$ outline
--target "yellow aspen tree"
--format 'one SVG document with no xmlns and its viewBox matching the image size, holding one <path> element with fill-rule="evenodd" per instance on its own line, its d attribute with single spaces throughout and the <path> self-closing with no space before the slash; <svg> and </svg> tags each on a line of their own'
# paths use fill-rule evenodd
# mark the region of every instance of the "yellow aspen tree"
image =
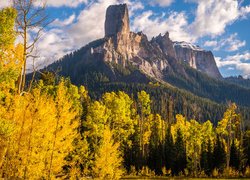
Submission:
<svg viewBox="0 0 250 180">
<path fill-rule="evenodd" d="M 110 93 L 105 93 L 102 98 L 103 102 L 110 112 L 110 114 L 108 118 L 108 124 L 110 128 L 113 132 L 114 134 L 114 138 L 116 142 L 120 142 L 123 149 L 126 147 L 133 145 L 131 143 L 130 136 L 135 132 L 134 128 L 135 120 L 132 119 L 132 105 L 133 101 L 131 99 L 126 93 L 120 91 L 117 93 L 112 92 Z"/>
<path fill-rule="evenodd" d="M 226 160 L 227 174 L 229 170 L 230 161 L 230 158 L 231 144 L 234 138 L 235 139 L 237 137 L 236 135 L 237 130 L 240 129 L 241 122 L 240 115 L 236 112 L 237 108 L 236 104 L 234 103 L 230 103 L 226 111 L 223 116 L 223 118 L 222 120 L 218 122 L 218 125 L 216 129 L 217 134 L 218 134 L 222 137 L 225 144 L 226 150 L 225 148 L 226 154 Z"/>
<path fill-rule="evenodd" d="M 140 116 L 138 124 L 139 126 L 139 132 L 140 146 L 142 153 L 142 158 L 144 158 L 146 149 L 145 147 L 149 142 L 149 138 L 151 135 L 150 120 L 152 117 L 149 119 L 151 112 L 151 108 L 150 106 L 151 102 L 149 94 L 148 94 L 144 91 L 142 91 L 137 94 L 138 96 L 138 111 Z"/>
<path fill-rule="evenodd" d="M 5 94 L 12 90 L 12 91 L 15 90 L 15 82 L 17 81 L 18 73 L 19 73 L 21 68 L 20 67 L 22 59 L 23 46 L 19 44 L 16 47 L 14 44 L 15 38 L 16 40 L 16 35 L 14 29 L 15 19 L 17 14 L 15 10 L 12 8 L 6 8 L 1 10 L 0 11 L 0 98 L 4 98 Z"/>
<path fill-rule="evenodd" d="M 173 135 L 173 139 L 175 142 L 177 135 L 177 131 L 180 130 L 180 131 L 183 136 L 183 139 L 185 143 L 187 139 L 187 138 L 189 135 L 188 128 L 189 130 L 190 122 L 186 120 L 186 119 L 183 115 L 179 114 L 177 114 L 176 117 L 176 123 L 172 125 L 171 129 L 172 137 Z"/>
<path fill-rule="evenodd" d="M 195 177 L 197 175 L 200 161 L 201 148 L 202 140 L 202 133 L 205 133 L 201 131 L 202 129 L 202 125 L 198 123 L 198 122 L 194 120 L 190 120 L 190 125 L 188 129 L 188 134 L 186 144 L 186 149 L 187 155 L 190 159 L 190 161 L 188 162 L 191 168 L 191 170 Z"/>
<path fill-rule="evenodd" d="M 65 157 L 69 152 L 73 150 L 72 142 L 77 136 L 79 124 L 80 112 L 80 108 L 76 105 L 74 103 L 75 94 L 70 94 L 69 92 L 73 85 L 70 85 L 69 88 L 65 85 L 66 81 L 62 80 L 57 87 L 55 100 L 56 112 L 55 126 L 50 128 L 53 128 L 52 147 L 48 164 L 48 180 L 62 171 L 62 165 L 65 164 Z"/>
<path fill-rule="evenodd" d="M 95 150 L 98 145 L 98 143 L 103 136 L 103 132 L 106 127 L 108 127 L 107 121 L 108 121 L 109 116 L 110 112 L 102 102 L 96 101 L 92 103 L 91 103 L 89 107 L 88 106 L 88 111 L 87 115 L 86 120 L 84 123 L 85 130 L 84 134 L 89 138 L 92 145 L 92 149 L 93 147 Z"/>
<path fill-rule="evenodd" d="M 46 178 L 53 178 L 62 172 L 62 168 L 66 163 L 65 158 L 73 148 L 72 143 L 74 139 L 78 136 L 79 118 L 81 108 L 75 103 L 76 99 L 73 98 L 80 98 L 79 94 L 77 95 L 78 91 L 74 92 L 77 94 L 70 94 L 77 88 L 69 86 L 66 86 L 63 80 L 59 85 L 54 87 L 55 94 L 46 91 L 46 88 L 40 86 L 29 93 L 22 96 L 17 95 L 8 107 L 11 113 L 7 118 L 12 118 L 15 125 L 15 133 L 11 136 L 7 150 L 7 155 L 4 164 L 4 178 L 28 178 L 33 179 Z"/>
<path fill-rule="evenodd" d="M 124 172 L 123 173 L 122 164 L 122 159 L 121 154 L 119 150 L 119 143 L 115 143 L 113 138 L 113 134 L 111 130 L 108 128 L 106 128 L 103 133 L 103 138 L 95 158 L 93 170 L 93 174 L 95 178 L 102 179 L 120 179 Z"/>
</svg>

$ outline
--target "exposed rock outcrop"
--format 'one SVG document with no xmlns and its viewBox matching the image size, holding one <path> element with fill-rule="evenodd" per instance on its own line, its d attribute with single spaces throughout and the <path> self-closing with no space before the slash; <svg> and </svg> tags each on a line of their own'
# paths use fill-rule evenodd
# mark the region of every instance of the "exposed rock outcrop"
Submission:
<svg viewBox="0 0 250 180">
<path fill-rule="evenodd" d="M 157 43 L 161 49 L 164 54 L 167 55 L 172 56 L 170 57 L 176 58 L 176 53 L 174 48 L 173 43 L 169 37 L 169 33 L 167 32 L 166 31 L 165 35 L 162 36 L 161 34 L 151 40 L 152 43 Z"/>
<path fill-rule="evenodd" d="M 126 4 L 120 5 L 114 5 L 110 6 L 107 10 L 105 24 L 105 42 L 100 46 L 92 49 L 92 55 L 99 53 L 103 54 L 103 60 L 112 64 L 113 63 L 121 65 L 125 68 L 130 65 L 136 66 L 143 72 L 149 76 L 161 80 L 163 75 L 162 72 L 168 65 L 168 62 L 166 61 L 166 57 L 158 45 L 157 46 L 149 41 L 146 36 L 142 32 L 136 33 L 130 32 L 129 19 L 128 10 Z"/>
<path fill-rule="evenodd" d="M 118 34 L 127 35 L 129 35 L 130 31 L 129 17 L 127 5 L 125 4 L 121 4 L 123 5 L 113 5 L 109 6 L 106 12 L 105 27 L 105 35 L 106 37 L 115 36 Z"/>
<path fill-rule="evenodd" d="M 184 62 L 190 66 L 191 67 L 201 72 L 203 72 L 207 74 L 209 76 L 215 78 L 222 78 L 222 77 L 218 69 L 213 55 L 211 51 L 207 51 L 199 47 L 189 43 L 183 42 L 175 42 L 174 45 L 175 50 L 176 54 L 176 58 Z"/>
<path fill-rule="evenodd" d="M 148 77 L 157 81 L 166 82 L 170 74 L 176 77 L 181 76 L 188 78 L 185 68 L 182 63 L 177 59 L 186 60 L 191 67 L 206 73 L 211 76 L 217 78 L 221 77 L 219 72 L 215 64 L 212 53 L 196 50 L 175 45 L 171 40 L 168 32 L 162 36 L 161 34 L 150 41 L 148 40 L 146 35 L 141 32 L 138 33 L 130 32 L 129 17 L 128 9 L 126 4 L 114 5 L 108 7 L 106 14 L 105 27 L 105 34 L 104 38 L 95 41 L 88 44 L 79 51 L 78 60 L 74 62 L 74 72 L 78 72 L 84 70 L 84 66 L 89 67 L 97 67 L 101 64 L 106 67 L 102 69 L 111 81 L 119 80 L 118 76 L 123 76 L 117 74 L 117 67 L 121 68 L 125 71 L 132 66 L 137 71 L 136 76 L 140 73 L 144 76 Z M 69 61 L 68 66 L 71 66 Z M 136 77 L 131 78 L 136 80 Z M 74 77 L 78 75 L 75 73 Z"/>
<path fill-rule="evenodd" d="M 96 47 L 91 47 L 91 53 L 84 57 L 84 59 L 98 59 L 108 63 L 111 65 L 120 65 L 125 68 L 131 65 L 135 66 L 142 72 L 149 76 L 158 80 L 163 80 L 167 68 L 167 72 L 175 72 L 180 73 L 185 76 L 185 71 L 178 60 L 186 61 L 191 67 L 206 73 L 211 77 L 220 78 L 221 76 L 216 66 L 212 53 L 201 50 L 197 48 L 184 47 L 172 42 L 167 31 L 163 36 L 161 34 L 150 41 L 148 40 L 146 35 L 141 32 L 138 33 L 130 32 L 129 17 L 128 9 L 126 3 L 121 5 L 115 5 L 109 6 L 106 13 L 105 28 L 105 36 L 102 43 Z"/>
</svg>

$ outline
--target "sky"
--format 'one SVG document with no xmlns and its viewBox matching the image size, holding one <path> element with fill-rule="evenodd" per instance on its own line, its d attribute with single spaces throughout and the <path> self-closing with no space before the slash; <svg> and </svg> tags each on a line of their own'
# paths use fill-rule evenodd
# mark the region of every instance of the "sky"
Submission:
<svg viewBox="0 0 250 180">
<path fill-rule="evenodd" d="M 41 58 L 35 65 L 41 67 L 54 61 L 73 51 L 78 49 L 92 41 L 104 37 L 104 25 L 106 8 L 110 5 L 123 3 L 127 3 L 129 10 L 131 31 L 137 32 L 141 31 L 148 36 L 149 39 L 162 33 L 163 34 L 168 31 L 173 41 L 184 41 L 192 43 L 199 46 L 204 49 L 212 51 L 215 57 L 215 59 L 221 73 L 224 77 L 241 75 L 246 78 L 250 78 L 250 0 L 47 0 L 47 11 L 50 19 L 54 21 L 44 30 L 43 35 L 38 44 L 38 52 Z M 8 0 L 0 0 L 0 9 L 11 4 Z"/>
</svg>

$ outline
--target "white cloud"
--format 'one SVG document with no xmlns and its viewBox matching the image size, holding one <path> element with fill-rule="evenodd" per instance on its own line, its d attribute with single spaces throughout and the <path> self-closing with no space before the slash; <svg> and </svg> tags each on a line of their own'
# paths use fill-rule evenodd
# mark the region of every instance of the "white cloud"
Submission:
<svg viewBox="0 0 250 180">
<path fill-rule="evenodd" d="M 225 27 L 229 24 L 230 24 L 234 21 L 239 17 L 239 6 L 237 1 L 233 0 L 188 0 L 192 2 L 196 2 L 198 5 L 196 12 L 196 16 L 194 22 L 191 24 L 190 29 L 194 35 L 198 37 L 202 37 L 207 35 L 212 36 L 220 35 L 225 32 Z"/>
<path fill-rule="evenodd" d="M 150 3 L 154 5 L 158 5 L 164 7 L 170 6 L 174 1 L 175 0 L 153 0 L 155 1 L 150 1 Z"/>
<path fill-rule="evenodd" d="M 237 69 L 237 70 L 241 71 L 243 76 L 245 77 L 249 77 L 250 79 L 250 52 L 246 52 L 242 54 L 240 54 L 238 53 L 232 56 L 228 56 L 224 59 L 223 59 L 219 57 L 215 57 L 216 62 L 217 66 L 221 68 L 224 67 Z"/>
<path fill-rule="evenodd" d="M 62 20 L 59 19 L 55 19 L 51 25 L 52 26 L 57 26 L 61 27 L 71 25 L 74 21 L 76 18 L 75 14 L 71 14 L 73 15 L 69 16 L 69 18 Z"/>
<path fill-rule="evenodd" d="M 241 7 L 240 10 L 241 15 L 243 18 L 250 13 L 250 4 L 249 6 Z"/>
<path fill-rule="evenodd" d="M 87 0 L 48 0 L 46 1 L 48 6 L 59 7 L 63 6 L 72 7 L 76 7 L 81 4 L 85 4 L 89 1 Z"/>
<path fill-rule="evenodd" d="M 194 21 L 190 26 L 190 30 L 192 34 L 198 38 L 206 36 L 210 36 L 214 37 L 220 35 L 224 33 L 227 26 L 233 23 L 238 19 L 250 13 L 250 6 L 241 7 L 241 3 L 239 1 L 235 0 L 185 0 L 188 2 L 193 2 L 198 4 L 198 6 L 195 15 L 196 16 Z"/>
<path fill-rule="evenodd" d="M 93 40 L 104 37 L 104 29 L 105 15 L 107 7 L 111 4 L 115 4 L 118 2 L 115 0 L 99 0 L 98 2 L 94 3 L 90 6 L 83 10 L 81 12 L 77 18 L 77 22 L 71 26 L 68 32 L 70 35 L 74 40 L 75 44 L 79 47 L 80 47 Z"/>
<path fill-rule="evenodd" d="M 210 47 L 214 47 L 215 52 L 216 51 L 223 50 L 230 52 L 236 51 L 245 46 L 246 44 L 246 40 L 242 41 L 238 39 L 238 34 L 236 33 L 232 34 L 228 37 L 220 39 L 222 40 L 216 41 L 212 41 L 205 42 L 205 46 L 209 47 L 209 42 L 211 43 L 212 42 L 217 42 L 213 44 L 210 44 Z"/>
<path fill-rule="evenodd" d="M 35 50 L 36 55 L 40 56 L 39 57 L 39 58 L 35 60 L 35 69 L 39 68 L 39 69 L 50 64 L 54 61 L 73 51 L 74 49 L 73 43 L 74 45 L 73 39 L 72 39 L 67 35 L 69 34 L 65 34 L 64 29 L 54 28 L 53 29 L 46 31 L 43 32 L 43 36 L 41 38 L 38 43 L 39 44 Z M 30 58 L 28 62 L 28 67 L 29 69 L 33 68 L 32 65 L 32 61 Z"/>
<path fill-rule="evenodd" d="M 135 2 L 137 1 L 132 2 L 128 0 L 125 0 L 124 3 L 126 3 L 128 5 L 129 13 L 130 17 L 134 16 L 134 14 L 136 11 L 144 9 L 144 5 L 140 2 Z"/>
<path fill-rule="evenodd" d="M 165 13 L 160 16 L 152 16 L 155 14 L 151 11 L 146 11 L 140 15 L 136 17 L 135 17 L 133 22 L 132 27 L 134 31 L 142 31 L 150 38 L 157 35 L 161 33 L 165 33 L 167 30 L 170 34 L 170 38 L 173 40 L 178 41 L 183 41 L 194 42 L 194 40 L 186 30 L 188 25 L 187 17 L 185 13 L 184 12 L 176 13 L 178 12 L 173 12 L 168 16 L 167 17 Z"/>
<path fill-rule="evenodd" d="M 49 6 L 54 7 L 58 7 L 65 6 L 74 8 L 80 5 L 81 4 L 87 4 L 88 2 L 88 0 L 46 0 L 42 1 L 37 1 L 36 0 L 35 5 L 41 5 L 41 2 L 46 2 L 46 5 Z M 1 0 L 0 3 L 0 9 L 11 5 L 11 1 L 13 0 Z"/>
<path fill-rule="evenodd" d="M 199 39 L 205 36 L 209 36 L 213 38 L 223 34 L 227 26 L 231 24 L 240 18 L 249 14 L 250 12 L 250 6 L 241 7 L 241 3 L 235 0 L 186 0 L 186 2 L 192 2 L 198 4 L 195 14 L 195 18 L 193 22 L 189 24 L 187 14 L 184 12 L 176 13 L 178 12 L 172 12 L 168 18 L 165 14 L 160 15 L 156 15 L 151 11 L 145 11 L 137 17 L 136 16 L 133 24 L 134 30 L 142 31 L 150 37 L 150 38 L 166 31 L 170 31 L 170 36 L 173 40 L 195 42 Z M 233 51 L 237 50 L 241 47 L 245 46 L 245 41 L 241 41 L 233 37 L 232 41 L 227 43 L 232 46 L 227 46 L 227 51 Z M 206 47 L 210 47 L 220 44 L 216 44 L 215 40 L 210 40 L 210 42 L 205 42 Z M 154 3 L 161 2 L 160 1 L 153 1 Z M 162 3 L 165 1 L 161 1 Z"/>
<path fill-rule="evenodd" d="M 1 0 L 0 3 L 0 9 L 7 7 L 11 5 L 11 0 Z"/>
<path fill-rule="evenodd" d="M 210 41 L 206 41 L 204 44 L 204 46 L 209 47 L 213 47 L 217 46 L 218 42 L 214 40 Z"/>
</svg>

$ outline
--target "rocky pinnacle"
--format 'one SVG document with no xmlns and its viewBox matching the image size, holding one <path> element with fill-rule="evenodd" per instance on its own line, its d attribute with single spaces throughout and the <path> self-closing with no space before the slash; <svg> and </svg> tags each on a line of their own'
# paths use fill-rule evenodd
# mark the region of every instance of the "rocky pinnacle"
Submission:
<svg viewBox="0 0 250 180">
<path fill-rule="evenodd" d="M 127 6 L 126 4 L 123 4 L 119 5 L 115 5 L 109 6 L 106 12 L 105 29 L 105 37 L 108 37 L 117 35 L 119 33 L 122 35 L 131 33 L 130 32 L 129 19 L 129 15 Z"/>
</svg>

